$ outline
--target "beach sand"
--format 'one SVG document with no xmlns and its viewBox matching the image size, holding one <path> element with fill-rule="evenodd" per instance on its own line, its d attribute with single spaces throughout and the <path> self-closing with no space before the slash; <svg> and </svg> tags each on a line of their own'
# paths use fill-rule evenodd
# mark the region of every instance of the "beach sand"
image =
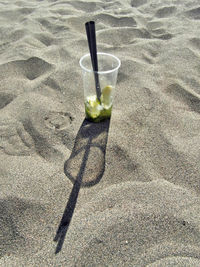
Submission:
<svg viewBox="0 0 200 267">
<path fill-rule="evenodd" d="M 200 5 L 198 0 L 117 0 L 90 0 L 84 1 L 62 0 L 20 0 L 16 1 L 0 0 L 0 267 L 59 266 L 107 266 L 162 267 L 177 266 L 200 267 Z M 97 47 L 98 51 L 112 53 L 121 60 L 111 120 L 95 124 L 85 121 L 82 78 L 79 60 L 82 55 L 89 52 L 84 23 L 90 20 L 96 21 Z"/>
</svg>

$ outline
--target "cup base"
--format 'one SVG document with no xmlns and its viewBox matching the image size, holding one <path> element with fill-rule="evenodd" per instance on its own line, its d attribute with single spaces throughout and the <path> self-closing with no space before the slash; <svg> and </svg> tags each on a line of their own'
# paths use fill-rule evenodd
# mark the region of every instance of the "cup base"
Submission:
<svg viewBox="0 0 200 267">
<path fill-rule="evenodd" d="M 102 122 L 108 120 L 110 120 L 111 117 L 101 118 L 92 119 L 87 117 L 85 117 L 86 119 L 87 120 L 91 122 L 97 123 Z"/>
<path fill-rule="evenodd" d="M 88 111 L 86 107 L 85 109 L 86 119 L 93 122 L 100 122 L 107 119 L 110 119 L 112 110 L 112 106 L 108 109 L 103 109 L 98 116 L 95 117 L 91 116 L 91 115 Z"/>
</svg>

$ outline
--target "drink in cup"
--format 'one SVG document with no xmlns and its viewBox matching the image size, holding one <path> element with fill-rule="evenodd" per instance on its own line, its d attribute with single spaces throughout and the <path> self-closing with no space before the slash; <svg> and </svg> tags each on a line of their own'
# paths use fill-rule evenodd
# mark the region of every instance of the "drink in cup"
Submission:
<svg viewBox="0 0 200 267">
<path fill-rule="evenodd" d="M 80 64 L 82 71 L 83 81 L 85 110 L 86 118 L 91 121 L 95 122 L 99 122 L 106 119 L 111 117 L 111 115 L 113 104 L 113 100 L 115 88 L 117 80 L 118 70 L 121 64 L 119 59 L 115 56 L 111 54 L 99 52 L 97 53 L 98 61 L 98 70 L 95 74 L 92 67 L 90 54 L 84 55 L 80 60 Z M 95 82 L 95 75 L 99 76 L 98 77 L 99 85 L 100 89 L 99 90 L 99 96 L 97 93 Z"/>
</svg>

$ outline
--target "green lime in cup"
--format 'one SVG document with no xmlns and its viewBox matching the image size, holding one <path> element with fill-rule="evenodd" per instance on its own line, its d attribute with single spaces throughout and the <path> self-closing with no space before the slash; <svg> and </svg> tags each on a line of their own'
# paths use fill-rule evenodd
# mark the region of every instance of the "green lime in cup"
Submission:
<svg viewBox="0 0 200 267">
<path fill-rule="evenodd" d="M 99 100 L 97 99 L 96 95 L 92 95 L 94 96 L 88 96 L 85 103 L 85 109 L 87 117 L 93 119 L 97 119 L 99 116 L 102 109 L 102 107 Z"/>
<path fill-rule="evenodd" d="M 112 86 L 107 86 L 105 87 L 104 87 L 101 94 L 100 101 L 98 99 L 96 95 L 88 96 L 85 102 L 85 108 L 86 118 L 94 122 L 98 122 L 104 120 L 108 118 L 110 118 L 112 109 Z"/>
<path fill-rule="evenodd" d="M 111 93 L 112 91 L 112 87 L 110 86 L 105 86 L 107 87 L 103 88 L 102 93 L 100 98 L 102 106 L 106 109 L 109 109 L 112 104 L 112 97 Z"/>
</svg>

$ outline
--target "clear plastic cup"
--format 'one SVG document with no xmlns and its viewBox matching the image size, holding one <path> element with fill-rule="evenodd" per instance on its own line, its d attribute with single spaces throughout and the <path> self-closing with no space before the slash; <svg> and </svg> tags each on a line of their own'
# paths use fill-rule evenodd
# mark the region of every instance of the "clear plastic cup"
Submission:
<svg viewBox="0 0 200 267">
<path fill-rule="evenodd" d="M 98 97 L 97 95 L 95 83 L 95 74 L 92 67 L 91 59 L 90 54 L 87 54 L 82 57 L 79 62 L 82 70 L 83 83 L 84 93 L 84 98 L 85 110 L 86 118 L 94 122 L 98 122 L 108 118 L 110 118 L 112 110 L 114 93 L 117 80 L 118 70 L 121 64 L 120 60 L 115 56 L 111 54 L 100 52 L 97 53 L 98 61 L 98 73 L 97 71 L 99 81 L 100 89 L 100 94 Z"/>
</svg>

